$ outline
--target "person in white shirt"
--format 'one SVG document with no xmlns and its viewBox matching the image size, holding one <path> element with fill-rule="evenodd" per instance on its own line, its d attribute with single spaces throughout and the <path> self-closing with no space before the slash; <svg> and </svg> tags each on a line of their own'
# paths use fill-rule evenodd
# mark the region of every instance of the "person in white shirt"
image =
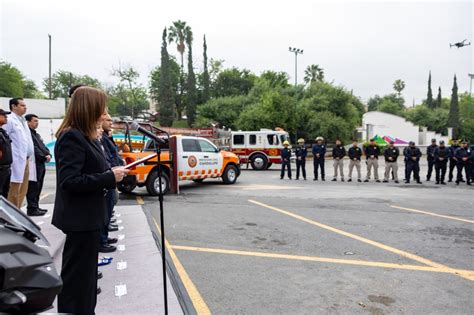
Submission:
<svg viewBox="0 0 474 315">
<path fill-rule="evenodd" d="M 34 146 L 30 131 L 25 119 L 23 116 L 26 112 L 26 104 L 22 98 L 12 98 L 9 103 L 10 109 L 12 113 L 9 115 L 7 124 L 3 126 L 12 141 L 12 148 L 13 162 L 11 166 L 11 172 L 10 187 L 7 199 L 19 209 L 21 208 L 27 192 L 29 180 L 36 181 L 36 174 L 34 156 Z"/>
</svg>

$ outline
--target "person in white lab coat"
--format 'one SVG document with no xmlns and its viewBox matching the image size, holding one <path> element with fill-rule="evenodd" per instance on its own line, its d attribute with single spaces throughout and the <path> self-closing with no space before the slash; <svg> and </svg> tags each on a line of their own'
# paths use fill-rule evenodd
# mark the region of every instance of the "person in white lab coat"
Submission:
<svg viewBox="0 0 474 315">
<path fill-rule="evenodd" d="M 36 181 L 36 172 L 34 156 L 34 146 L 30 131 L 25 119 L 23 116 L 26 112 L 26 104 L 22 98 L 12 98 L 9 103 L 10 109 L 12 113 L 8 116 L 8 120 L 7 124 L 3 126 L 12 141 L 12 148 L 13 162 L 11 166 L 11 172 L 10 187 L 8 195 L 8 200 L 14 204 L 20 210 L 27 192 L 29 181 Z"/>
</svg>

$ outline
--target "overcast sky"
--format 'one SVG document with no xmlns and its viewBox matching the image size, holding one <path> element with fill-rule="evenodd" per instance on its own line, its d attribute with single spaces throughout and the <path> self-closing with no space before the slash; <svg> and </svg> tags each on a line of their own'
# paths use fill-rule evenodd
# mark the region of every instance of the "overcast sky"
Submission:
<svg viewBox="0 0 474 315">
<path fill-rule="evenodd" d="M 53 72 L 60 69 L 93 76 L 104 82 L 114 82 L 110 70 L 120 64 L 131 65 L 139 70 L 142 84 L 147 85 L 150 70 L 160 63 L 161 34 L 164 27 L 179 19 L 186 21 L 193 29 L 195 40 L 193 48 L 196 68 L 202 69 L 202 36 L 206 33 L 209 58 L 224 59 L 226 67 L 246 68 L 258 74 L 265 70 L 286 71 L 294 81 L 294 56 L 288 50 L 289 45 L 305 50 L 299 58 L 298 81 L 302 82 L 304 68 L 310 64 L 318 64 L 324 68 L 327 80 L 345 87 L 364 100 L 376 94 L 382 95 L 392 92 L 392 84 L 397 78 L 407 82 L 404 94 L 407 105 L 411 105 L 414 98 L 417 103 L 426 98 L 428 73 L 431 69 L 434 98 L 440 85 L 444 96 L 450 96 L 453 76 L 457 74 L 460 91 L 469 91 L 468 73 L 474 73 L 472 45 L 461 49 L 450 48 L 448 44 L 466 39 L 473 40 L 474 1 L 355 1 L 265 0 L 213 1 L 208 0 L 154 1 L 135 0 L 131 1 L 48 1 L 0 0 L 0 58 L 13 64 L 39 85 L 48 74 L 48 32 L 53 38 Z M 171 45 L 168 52 L 177 55 L 175 44 Z"/>
</svg>

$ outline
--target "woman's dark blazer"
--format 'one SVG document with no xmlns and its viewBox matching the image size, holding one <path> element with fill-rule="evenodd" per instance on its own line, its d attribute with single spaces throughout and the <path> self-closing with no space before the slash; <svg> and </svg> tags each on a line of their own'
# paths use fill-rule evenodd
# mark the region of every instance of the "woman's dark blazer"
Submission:
<svg viewBox="0 0 474 315">
<path fill-rule="evenodd" d="M 113 172 L 107 169 L 105 157 L 100 147 L 93 141 L 89 139 L 79 130 L 72 128 L 63 133 L 56 142 L 55 148 L 56 174 L 57 181 L 54 211 L 52 221 L 53 225 L 65 232 L 74 231 L 89 231 L 98 230 L 104 227 L 106 223 L 106 200 L 104 195 L 107 189 L 112 189 L 116 187 L 115 178 Z"/>
</svg>

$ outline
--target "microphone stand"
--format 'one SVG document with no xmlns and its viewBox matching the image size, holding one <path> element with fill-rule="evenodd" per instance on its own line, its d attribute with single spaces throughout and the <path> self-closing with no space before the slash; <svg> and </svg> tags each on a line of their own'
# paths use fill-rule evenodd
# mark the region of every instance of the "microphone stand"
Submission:
<svg viewBox="0 0 474 315">
<path fill-rule="evenodd" d="M 155 140 L 154 142 L 155 146 L 157 155 L 157 161 L 159 184 L 159 195 L 160 217 L 161 240 L 162 254 L 162 265 L 163 283 L 164 301 L 165 315 L 168 315 L 168 307 L 167 288 L 167 284 L 166 261 L 166 249 L 165 240 L 164 217 L 163 202 L 162 179 L 162 171 L 160 155 L 161 155 L 161 148 Z"/>
</svg>

